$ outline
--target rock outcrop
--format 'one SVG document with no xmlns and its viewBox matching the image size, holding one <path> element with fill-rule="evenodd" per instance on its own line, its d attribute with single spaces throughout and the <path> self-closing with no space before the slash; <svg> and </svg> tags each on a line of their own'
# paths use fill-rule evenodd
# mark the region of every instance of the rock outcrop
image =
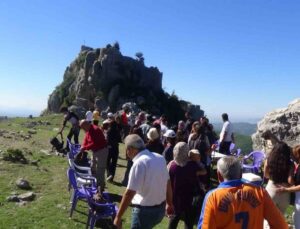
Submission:
<svg viewBox="0 0 300 229">
<path fill-rule="evenodd" d="M 300 143 L 300 99 L 297 99 L 289 104 L 287 108 L 278 109 L 267 114 L 264 117 L 258 124 L 257 132 L 252 135 L 253 147 L 254 150 L 259 150 L 263 149 L 263 141 L 261 136 L 264 131 L 269 130 L 274 134 L 281 140 L 285 142 L 292 147 Z"/>
<path fill-rule="evenodd" d="M 140 108 L 151 113 L 165 113 L 170 116 L 175 120 L 183 118 L 187 107 L 191 105 L 189 102 L 178 100 L 177 96 L 170 95 L 162 90 L 162 74 L 157 67 L 147 67 L 144 63 L 144 57 L 139 56 L 135 59 L 121 55 L 119 44 L 115 43 L 114 45 L 108 45 L 104 48 L 100 48 L 94 49 L 83 45 L 78 56 L 66 69 L 64 74 L 63 81 L 53 92 L 49 97 L 47 111 L 52 112 L 58 112 L 62 106 L 75 106 L 75 109 L 81 109 L 86 110 L 95 106 L 100 108 L 100 110 L 106 110 L 108 106 L 111 111 L 115 112 L 121 108 L 122 104 L 129 102 L 133 102 L 139 105 Z M 204 111 L 200 110 L 200 106 L 194 106 L 193 109 L 198 118 L 204 115 Z M 174 116 L 175 110 L 178 117 Z"/>
</svg>

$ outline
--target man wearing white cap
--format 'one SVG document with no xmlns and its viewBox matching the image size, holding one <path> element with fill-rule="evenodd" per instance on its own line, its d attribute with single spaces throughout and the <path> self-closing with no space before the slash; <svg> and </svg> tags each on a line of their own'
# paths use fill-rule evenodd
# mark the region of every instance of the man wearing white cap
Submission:
<svg viewBox="0 0 300 229">
<path fill-rule="evenodd" d="M 171 129 L 170 129 L 166 131 L 166 133 L 162 136 L 166 137 L 167 143 L 167 145 L 165 149 L 164 150 L 163 155 L 167 163 L 167 164 L 171 161 L 173 160 L 173 150 L 176 143 L 176 133 Z"/>
</svg>

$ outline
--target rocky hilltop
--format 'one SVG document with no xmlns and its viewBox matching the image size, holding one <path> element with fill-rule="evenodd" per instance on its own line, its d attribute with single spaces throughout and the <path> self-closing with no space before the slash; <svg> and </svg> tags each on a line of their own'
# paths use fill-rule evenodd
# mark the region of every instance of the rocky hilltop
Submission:
<svg viewBox="0 0 300 229">
<path fill-rule="evenodd" d="M 174 93 L 171 95 L 165 92 L 162 88 L 162 74 L 157 67 L 145 67 L 143 53 L 136 53 L 136 59 L 121 54 L 119 45 L 117 42 L 113 45 L 108 44 L 105 48 L 98 48 L 94 49 L 83 45 L 80 52 L 75 60 L 66 69 L 63 78 L 63 82 L 57 86 L 49 97 L 47 111 L 50 112 L 58 112 L 62 106 L 71 106 L 79 108 L 83 111 L 96 106 L 102 110 L 109 108 L 113 112 L 119 110 L 125 102 L 134 102 L 143 110 L 147 111 L 153 114 L 160 114 L 164 113 L 174 122 L 183 118 L 184 112 L 189 110 L 192 112 L 195 119 L 204 115 L 204 111 L 201 110 L 200 107 L 179 99 Z"/>
<path fill-rule="evenodd" d="M 270 130 L 274 134 L 281 140 L 287 143 L 288 145 L 293 146 L 300 144 L 300 99 L 297 99 L 289 104 L 287 108 L 278 109 L 267 114 L 264 117 L 258 124 L 257 131 L 256 133 L 252 135 L 253 149 L 258 150 L 263 149 L 263 144 L 261 136 L 266 130 Z"/>
</svg>

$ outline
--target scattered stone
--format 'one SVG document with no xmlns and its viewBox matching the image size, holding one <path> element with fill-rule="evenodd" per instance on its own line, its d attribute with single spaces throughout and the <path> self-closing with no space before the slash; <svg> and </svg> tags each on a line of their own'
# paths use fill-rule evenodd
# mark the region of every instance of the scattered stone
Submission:
<svg viewBox="0 0 300 229">
<path fill-rule="evenodd" d="M 47 150 L 41 149 L 40 152 L 43 153 L 48 156 L 51 156 L 51 154 L 49 150 Z"/>
<path fill-rule="evenodd" d="M 35 196 L 35 193 L 31 192 L 28 192 L 18 195 L 18 198 L 22 201 L 30 201 L 34 200 Z"/>
<path fill-rule="evenodd" d="M 57 204 L 56 207 L 60 209 L 66 210 L 67 209 L 66 206 L 65 206 L 62 204 Z"/>
<path fill-rule="evenodd" d="M 17 195 L 13 195 L 8 197 L 5 199 L 9 202 L 19 202 L 20 200 Z"/>
<path fill-rule="evenodd" d="M 17 180 L 16 183 L 17 187 L 22 188 L 20 189 L 30 190 L 31 188 L 31 187 L 28 181 L 22 178 L 21 178 Z"/>
<path fill-rule="evenodd" d="M 37 131 L 32 129 L 27 131 L 29 132 L 27 133 L 32 134 L 36 134 L 37 132 Z"/>
<path fill-rule="evenodd" d="M 21 201 L 15 204 L 18 205 L 16 206 L 22 207 L 26 205 L 27 205 L 28 202 L 26 201 Z"/>
<path fill-rule="evenodd" d="M 32 165 L 38 166 L 38 164 L 39 160 L 33 160 L 29 163 Z"/>
</svg>

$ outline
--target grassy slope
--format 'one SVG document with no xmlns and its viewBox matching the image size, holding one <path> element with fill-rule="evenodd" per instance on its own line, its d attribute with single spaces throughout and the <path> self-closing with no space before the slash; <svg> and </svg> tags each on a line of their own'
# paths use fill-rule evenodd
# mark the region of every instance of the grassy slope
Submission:
<svg viewBox="0 0 300 229">
<path fill-rule="evenodd" d="M 50 150 L 49 139 L 58 131 L 53 129 L 59 127 L 62 117 L 60 116 L 47 116 L 49 117 L 37 118 L 32 120 L 19 118 L 0 122 L 0 130 L 6 129 L 12 131 L 22 131 L 27 134 L 28 129 L 21 124 L 27 122 L 41 120 L 50 122 L 51 126 L 36 126 L 37 133 L 30 140 L 22 141 L 0 137 L 0 150 L 4 150 L 10 147 L 18 148 L 23 150 L 25 155 L 29 159 L 40 159 L 39 166 L 15 164 L 0 160 L 0 228 L 85 228 L 87 207 L 85 202 L 79 202 L 77 209 L 80 210 L 75 212 L 71 220 L 68 216 L 70 194 L 67 190 L 67 185 L 66 170 L 68 166 L 66 158 L 55 156 L 48 156 L 40 152 L 41 149 Z M 10 203 L 5 200 L 12 192 L 20 193 L 25 192 L 15 187 L 15 181 L 19 178 L 24 178 L 29 180 L 33 187 L 33 191 L 37 194 L 36 200 L 24 206 L 20 207 L 14 203 Z M 118 161 L 119 166 L 117 170 L 115 181 L 120 183 L 124 175 L 126 164 L 123 145 L 120 145 L 121 157 Z M 251 147 L 251 140 L 249 137 L 237 136 L 237 144 L 242 148 L 244 152 L 248 152 L 247 148 Z M 119 201 L 125 188 L 117 185 L 108 184 L 108 189 Z M 124 228 L 130 228 L 130 209 L 128 209 L 125 215 L 123 224 Z M 156 228 L 167 228 L 167 219 L 166 219 Z M 183 228 L 182 222 L 178 228 Z"/>
<path fill-rule="evenodd" d="M 75 212 L 71 221 L 68 216 L 70 195 L 67 189 L 67 185 L 66 170 L 68 166 L 66 158 L 55 156 L 48 156 L 40 152 L 41 148 L 48 150 L 52 147 L 48 144 L 50 138 L 58 131 L 53 128 L 60 126 L 62 116 L 49 116 L 51 117 L 35 118 L 33 121 L 42 120 L 51 122 L 51 126 L 36 126 L 37 133 L 30 140 L 22 141 L 17 141 L 13 139 L 6 139 L 0 136 L 0 151 L 12 147 L 29 151 L 24 153 L 26 158 L 31 159 L 40 159 L 39 166 L 16 164 L 0 160 L 0 228 L 85 228 L 86 216 L 87 208 L 85 203 L 80 201 L 77 209 L 81 212 Z M 24 206 L 20 207 L 13 203 L 8 203 L 5 198 L 13 192 L 21 193 L 25 192 L 15 187 L 15 181 L 19 178 L 24 178 L 29 180 L 33 187 L 33 191 L 37 194 L 36 200 Z M 12 120 L 0 122 L 0 130 L 21 131 L 26 134 L 29 129 L 22 126 L 22 123 L 31 121 L 33 120 L 25 119 L 12 119 Z M 117 163 L 121 165 L 117 169 L 115 182 L 121 182 L 125 173 L 126 163 L 124 154 L 123 145 L 121 145 L 121 158 Z M 108 184 L 108 190 L 115 195 L 116 199 L 120 199 L 125 188 L 117 185 Z M 130 228 L 130 209 L 128 209 L 124 217 L 123 228 Z M 168 228 L 166 219 L 160 224 L 158 228 Z"/>
</svg>

